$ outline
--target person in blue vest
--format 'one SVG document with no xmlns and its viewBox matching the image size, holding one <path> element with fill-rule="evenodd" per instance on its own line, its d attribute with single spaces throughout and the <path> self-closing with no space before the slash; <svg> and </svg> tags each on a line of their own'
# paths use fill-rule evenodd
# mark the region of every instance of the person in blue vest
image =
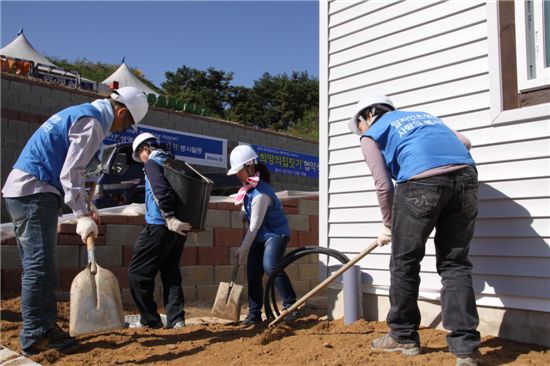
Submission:
<svg viewBox="0 0 550 366">
<path fill-rule="evenodd" d="M 146 225 L 141 232 L 133 249 L 133 255 L 128 268 L 128 280 L 132 296 L 140 313 L 140 320 L 129 324 L 129 328 L 138 328 L 147 327 L 155 329 L 163 326 L 154 297 L 155 276 L 160 272 L 163 288 L 163 300 L 166 313 L 166 328 L 181 328 L 185 327 L 184 297 L 181 285 L 180 259 L 183 251 L 186 234 L 192 227 L 189 223 L 180 221 L 174 216 L 178 197 L 164 175 L 164 165 L 167 160 L 174 157 L 171 153 L 163 149 L 159 140 L 155 135 L 147 132 L 139 135 L 133 140 L 133 160 L 144 164 L 145 182 Z"/>
<path fill-rule="evenodd" d="M 20 335 L 22 353 L 28 355 L 51 349 L 68 352 L 77 346 L 77 342 L 56 324 L 56 299 L 55 290 L 57 286 L 56 259 L 56 242 L 58 218 L 63 201 L 72 209 L 77 218 L 76 233 L 85 241 L 90 234 L 97 236 L 98 230 L 95 219 L 99 220 L 98 214 L 87 208 L 84 172 L 88 165 L 97 154 L 105 137 L 111 132 L 120 132 L 133 127 L 145 117 L 148 109 L 147 99 L 144 93 L 133 87 L 124 87 L 113 92 L 109 98 L 69 107 L 53 115 L 38 128 L 26 144 L 8 177 L 2 191 L 13 224 L 23 269 L 22 277 L 21 308 L 23 323 Z"/>
<path fill-rule="evenodd" d="M 290 232 L 287 220 L 281 204 L 270 185 L 270 174 L 266 166 L 258 161 L 258 155 L 249 145 L 239 145 L 233 149 L 230 155 L 230 168 L 226 175 L 236 175 L 243 186 L 236 195 L 235 204 L 242 205 L 241 218 L 248 222 L 248 228 L 240 246 L 236 253 L 237 262 L 240 266 L 248 252 L 247 267 L 247 272 L 249 312 L 242 324 L 248 325 L 258 323 L 262 321 L 261 315 L 263 303 L 263 291 L 262 278 L 264 274 L 270 275 L 279 264 L 283 257 L 290 237 Z M 296 295 L 287 274 L 283 272 L 276 277 L 274 284 L 283 299 L 283 308 L 286 309 L 296 302 Z M 294 320 L 298 314 L 294 313 L 287 316 L 287 321 Z"/>
<path fill-rule="evenodd" d="M 477 210 L 478 179 L 474 161 L 469 152 L 471 144 L 467 138 L 446 126 L 441 119 L 424 112 L 396 110 L 392 101 L 385 95 L 368 95 L 357 103 L 349 123 L 350 130 L 360 136 L 361 149 L 374 180 L 383 223 L 378 234 L 378 246 L 392 243 L 390 265 L 391 278 L 390 291 L 390 308 L 387 318 L 389 333 L 371 343 L 372 349 L 386 351 L 398 351 L 410 356 L 420 353 L 420 341 L 418 333 L 421 317 L 417 302 L 420 280 L 420 263 L 425 253 L 425 243 L 435 227 L 436 268 L 442 279 L 441 299 L 443 326 L 450 331 L 447 337 L 449 349 L 457 357 L 456 366 L 477 365 L 476 355 L 480 342 L 480 334 L 476 329 L 479 322 L 471 275 L 472 265 L 468 258 L 469 246 L 473 236 Z M 395 190 L 391 180 L 396 182 Z"/>
</svg>

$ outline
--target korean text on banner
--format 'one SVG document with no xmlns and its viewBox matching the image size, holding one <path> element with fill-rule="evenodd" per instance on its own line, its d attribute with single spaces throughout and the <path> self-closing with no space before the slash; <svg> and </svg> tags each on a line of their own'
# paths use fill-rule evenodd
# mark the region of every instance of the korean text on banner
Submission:
<svg viewBox="0 0 550 366">
<path fill-rule="evenodd" d="M 272 172 L 304 177 L 319 178 L 319 158 L 315 156 L 297 153 L 289 151 L 258 145 L 251 145 L 258 155 L 260 161 L 262 161 L 268 168 Z"/>
</svg>

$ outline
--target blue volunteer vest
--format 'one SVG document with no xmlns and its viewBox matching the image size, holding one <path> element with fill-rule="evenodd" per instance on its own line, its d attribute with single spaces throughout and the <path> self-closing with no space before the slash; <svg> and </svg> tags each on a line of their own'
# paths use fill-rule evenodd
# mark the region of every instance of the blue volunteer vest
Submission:
<svg viewBox="0 0 550 366">
<path fill-rule="evenodd" d="M 145 196 L 146 210 L 145 221 L 149 224 L 165 225 L 166 221 L 155 199 L 149 180 L 145 173 Z M 161 150 L 153 150 L 148 158 L 163 167 L 165 162 L 170 156 L 169 154 Z"/>
<path fill-rule="evenodd" d="M 61 195 L 63 195 L 63 189 L 60 180 L 60 173 L 64 163 L 69 146 L 69 139 L 68 134 L 71 127 L 78 119 L 85 117 L 92 117 L 99 121 L 106 134 L 111 126 L 113 120 L 107 120 L 96 107 L 89 103 L 69 107 L 53 115 L 36 130 L 27 143 L 21 153 L 13 168 L 15 168 L 30 174 L 39 180 L 47 183 L 58 189 Z"/>
<path fill-rule="evenodd" d="M 275 235 L 282 236 L 289 236 L 290 234 L 288 223 L 281 204 L 270 185 L 260 180 L 258 185 L 247 192 L 244 199 L 244 207 L 248 222 L 250 223 L 251 213 L 251 206 L 253 198 L 260 194 L 267 194 L 272 199 L 273 205 L 268 207 L 262 224 L 256 236 L 255 240 L 262 241 L 266 241 L 270 237 Z"/>
<path fill-rule="evenodd" d="M 476 165 L 466 147 L 461 143 L 452 130 L 445 125 L 440 119 L 427 113 L 421 112 L 392 111 L 386 113 L 371 126 L 363 135 L 373 138 L 378 144 L 393 179 L 399 183 L 407 180 L 427 170 L 446 165 Z"/>
</svg>

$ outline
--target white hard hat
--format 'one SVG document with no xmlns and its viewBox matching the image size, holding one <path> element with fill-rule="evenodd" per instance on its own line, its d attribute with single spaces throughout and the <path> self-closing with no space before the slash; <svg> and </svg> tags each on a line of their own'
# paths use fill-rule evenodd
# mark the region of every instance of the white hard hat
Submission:
<svg viewBox="0 0 550 366">
<path fill-rule="evenodd" d="M 230 164 L 231 168 L 228 170 L 227 175 L 233 175 L 239 172 L 246 164 L 258 158 L 257 153 L 248 145 L 239 145 L 233 149 L 230 155 Z"/>
<path fill-rule="evenodd" d="M 133 153 L 132 154 L 132 158 L 137 162 L 141 162 L 137 153 L 137 149 L 142 143 L 147 141 L 150 140 L 154 140 L 158 144 L 159 142 L 157 137 L 151 133 L 147 132 L 138 135 L 134 140 L 132 146 Z"/>
<path fill-rule="evenodd" d="M 147 113 L 149 105 L 148 104 L 146 95 L 140 90 L 134 87 L 128 86 L 130 87 L 123 87 L 116 90 L 111 94 L 111 98 L 116 101 L 120 103 L 125 105 L 128 109 L 133 118 L 136 125 L 144 118 Z M 133 125 L 134 130 L 137 129 L 137 126 Z"/>
<path fill-rule="evenodd" d="M 361 135 L 362 134 L 358 126 L 357 120 L 360 112 L 369 107 L 379 104 L 383 104 L 389 106 L 393 110 L 396 108 L 390 98 L 384 95 L 369 95 L 364 97 L 355 105 L 352 116 L 349 121 L 348 126 L 350 130 L 357 135 Z"/>
</svg>

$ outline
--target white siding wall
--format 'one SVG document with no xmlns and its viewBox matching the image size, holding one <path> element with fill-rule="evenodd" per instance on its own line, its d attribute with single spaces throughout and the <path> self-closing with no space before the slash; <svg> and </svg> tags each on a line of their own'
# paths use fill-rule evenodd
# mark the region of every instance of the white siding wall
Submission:
<svg viewBox="0 0 550 366">
<path fill-rule="evenodd" d="M 345 252 L 350 258 L 366 247 L 376 236 L 381 220 L 372 178 L 360 151 L 358 138 L 349 132 L 347 125 L 353 106 L 366 91 L 389 95 L 399 109 L 427 111 L 440 117 L 451 127 L 465 134 L 473 143 L 472 154 L 478 165 L 480 188 L 479 216 L 471 249 L 475 287 L 479 305 L 536 310 L 550 312 L 550 112 L 533 119 L 518 118 L 495 124 L 495 94 L 500 90 L 490 90 L 499 71 L 490 69 L 493 49 L 488 40 L 496 22 L 488 22 L 490 6 L 480 1 L 363 1 L 336 0 L 320 2 L 321 151 L 320 212 L 320 244 Z M 364 291 L 386 295 L 389 284 L 389 247 L 377 249 L 362 260 Z M 427 245 L 426 256 L 422 263 L 421 297 L 439 299 L 440 281 L 436 271 L 432 236 Z"/>
</svg>

